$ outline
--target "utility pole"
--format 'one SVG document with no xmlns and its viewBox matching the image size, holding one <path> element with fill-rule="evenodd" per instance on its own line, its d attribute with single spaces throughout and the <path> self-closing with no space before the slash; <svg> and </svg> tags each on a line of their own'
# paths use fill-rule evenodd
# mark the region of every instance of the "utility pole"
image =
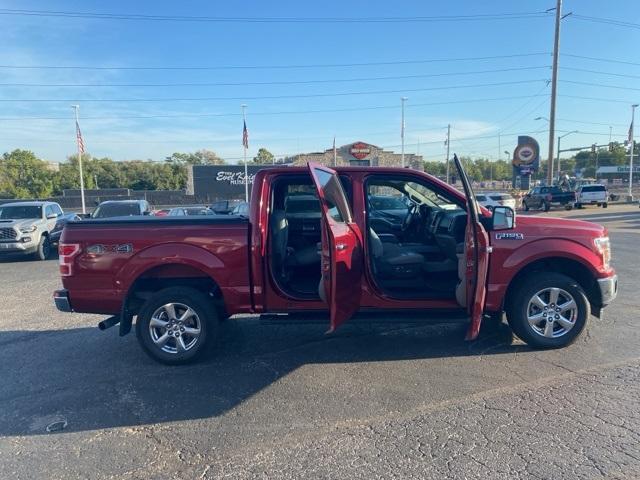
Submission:
<svg viewBox="0 0 640 480">
<path fill-rule="evenodd" d="M 403 169 L 405 166 L 405 116 L 404 112 L 405 106 L 405 102 L 407 99 L 407 97 L 401 97 L 401 135 L 401 165 Z"/>
<path fill-rule="evenodd" d="M 450 163 L 449 159 L 450 149 L 450 125 L 449 123 L 447 127 L 446 150 L 446 181 L 448 185 L 450 182 Z"/>
<path fill-rule="evenodd" d="M 560 35 L 560 22 L 562 13 L 562 0 L 557 0 L 556 8 L 555 27 L 555 33 L 552 70 L 551 89 L 550 115 L 549 120 L 548 164 L 547 175 L 547 181 L 548 185 L 552 185 L 553 171 L 554 145 L 555 133 L 556 100 L 557 92 L 558 63 Z"/>
<path fill-rule="evenodd" d="M 244 160 L 245 192 L 245 202 L 249 203 L 248 174 L 247 156 L 248 144 L 248 131 L 246 125 L 246 104 L 242 104 L 241 107 L 242 111 L 243 123 L 243 156 Z"/>
<path fill-rule="evenodd" d="M 76 137 L 79 171 L 81 201 L 82 211 L 83 215 L 86 215 L 85 195 L 84 188 L 83 172 L 82 161 L 82 155 L 84 148 L 82 144 L 81 132 L 79 126 L 79 105 L 71 105 L 75 112 L 76 130 Z"/>
<path fill-rule="evenodd" d="M 632 111 L 632 118 L 630 127 L 629 132 L 630 156 L 630 162 L 629 183 L 628 200 L 633 202 L 633 192 L 632 188 L 633 180 L 633 169 L 634 147 L 634 142 L 633 138 L 634 134 L 634 123 L 635 109 L 639 105 L 634 103 L 631 107 Z"/>
<path fill-rule="evenodd" d="M 609 145 L 612 141 L 612 126 L 609 126 Z"/>
</svg>

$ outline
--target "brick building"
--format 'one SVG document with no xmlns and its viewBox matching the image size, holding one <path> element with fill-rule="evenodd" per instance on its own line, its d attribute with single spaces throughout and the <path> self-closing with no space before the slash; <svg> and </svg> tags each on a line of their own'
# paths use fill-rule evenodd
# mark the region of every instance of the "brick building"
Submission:
<svg viewBox="0 0 640 480">
<path fill-rule="evenodd" d="M 365 142 L 355 142 L 355 143 L 344 145 L 336 148 L 336 160 L 335 162 L 337 166 L 374 166 L 401 167 L 401 154 L 385 150 L 377 146 L 364 143 Z M 307 162 L 312 161 L 328 166 L 334 166 L 334 150 L 331 148 L 322 152 L 318 152 L 303 154 L 299 154 L 293 157 L 293 165 L 298 166 L 304 166 Z M 407 167 L 419 170 L 423 170 L 423 158 L 419 155 L 405 153 L 405 164 Z"/>
</svg>

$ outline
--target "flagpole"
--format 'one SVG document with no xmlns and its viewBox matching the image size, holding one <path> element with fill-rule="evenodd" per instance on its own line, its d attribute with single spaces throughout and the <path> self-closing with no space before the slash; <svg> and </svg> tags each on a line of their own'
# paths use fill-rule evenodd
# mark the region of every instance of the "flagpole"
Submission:
<svg viewBox="0 0 640 480">
<path fill-rule="evenodd" d="M 86 214 L 86 210 L 84 188 L 83 174 L 82 161 L 82 151 L 80 143 L 80 139 L 78 135 L 79 129 L 79 105 L 71 105 L 75 112 L 76 128 L 76 138 L 78 157 L 79 167 L 80 187 L 81 199 L 82 211 L 83 215 Z"/>
<path fill-rule="evenodd" d="M 247 135 L 247 142 L 244 141 L 244 130 L 243 133 L 243 139 L 244 161 L 245 187 L 245 200 L 248 204 L 249 200 L 248 177 L 247 155 L 248 143 L 248 132 Z M 245 112 L 247 104 L 243 104 L 241 105 L 243 120 L 243 128 L 246 129 L 246 114 Z"/>
<path fill-rule="evenodd" d="M 404 168 L 405 166 L 405 112 L 404 114 L 405 108 L 405 102 L 407 99 L 407 97 L 401 97 L 401 145 L 402 143 L 401 150 L 401 167 Z"/>
<path fill-rule="evenodd" d="M 632 114 L 632 118 L 630 127 L 629 132 L 630 154 L 630 159 L 629 166 L 630 164 L 629 181 L 629 185 L 628 200 L 633 202 L 633 170 L 634 148 L 634 142 L 633 138 L 634 134 L 634 122 L 635 110 L 638 106 L 638 104 L 634 104 L 631 106 Z"/>
</svg>

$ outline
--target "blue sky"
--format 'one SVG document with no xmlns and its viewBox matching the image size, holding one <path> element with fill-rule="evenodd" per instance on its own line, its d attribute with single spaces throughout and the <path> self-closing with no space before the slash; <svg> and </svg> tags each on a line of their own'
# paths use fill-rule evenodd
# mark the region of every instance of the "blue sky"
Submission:
<svg viewBox="0 0 640 480">
<path fill-rule="evenodd" d="M 210 148 L 234 164 L 242 155 L 240 104 L 247 104 L 247 122 L 250 133 L 250 157 L 262 146 L 279 155 L 329 149 L 335 134 L 339 145 L 359 140 L 400 150 L 400 96 L 406 96 L 406 151 L 422 153 L 426 159 L 443 160 L 446 124 L 452 124 L 452 150 L 460 154 L 495 157 L 505 150 L 513 151 L 518 133 L 536 136 L 545 152 L 548 138 L 547 122 L 533 118 L 549 115 L 549 86 L 554 17 L 415 22 L 276 23 L 142 21 L 0 15 L 0 128 L 0 152 L 24 147 L 51 161 L 62 161 L 76 149 L 71 103 L 80 103 L 81 124 L 88 153 L 101 157 L 160 160 L 173 152 Z M 632 102 L 640 101 L 640 30 L 569 17 L 563 20 L 557 127 L 561 133 L 579 130 L 563 140 L 563 148 L 609 142 L 609 125 L 615 141 L 625 139 Z M 414 17 L 539 12 L 554 6 L 554 0 L 426 2 L 352 1 L 298 2 L 116 1 L 106 2 L 2 0 L 0 8 L 78 12 L 229 17 Z M 564 0 L 564 12 L 640 23 L 640 1 Z M 131 67 L 198 67 L 322 65 L 378 63 L 409 62 L 400 64 L 290 68 L 227 68 L 207 70 L 136 70 Z M 45 66 L 128 67 L 124 69 L 18 69 L 5 66 Z M 112 86 L 123 84 L 173 84 L 215 83 L 207 86 Z M 626 61 L 637 65 L 587 60 L 576 55 Z M 528 54 L 506 58 L 450 60 Z M 576 99 L 568 95 L 617 101 Z M 175 101 L 186 98 L 202 99 L 194 101 Z"/>
</svg>

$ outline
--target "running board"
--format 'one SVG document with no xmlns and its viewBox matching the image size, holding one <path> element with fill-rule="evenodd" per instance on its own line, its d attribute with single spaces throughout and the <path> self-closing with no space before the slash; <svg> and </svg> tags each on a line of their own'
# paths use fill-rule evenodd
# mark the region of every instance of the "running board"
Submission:
<svg viewBox="0 0 640 480">
<path fill-rule="evenodd" d="M 470 321 L 465 311 L 453 310 L 433 311 L 426 314 L 426 312 L 404 312 L 400 311 L 390 312 L 380 312 L 379 310 L 369 311 L 364 310 L 358 313 L 346 323 L 366 323 L 389 324 L 399 323 L 404 324 L 466 324 Z M 260 315 L 260 323 L 275 325 L 295 324 L 299 325 L 304 324 L 327 324 L 329 320 L 328 312 L 309 311 L 305 312 L 279 313 L 266 313 Z"/>
</svg>

